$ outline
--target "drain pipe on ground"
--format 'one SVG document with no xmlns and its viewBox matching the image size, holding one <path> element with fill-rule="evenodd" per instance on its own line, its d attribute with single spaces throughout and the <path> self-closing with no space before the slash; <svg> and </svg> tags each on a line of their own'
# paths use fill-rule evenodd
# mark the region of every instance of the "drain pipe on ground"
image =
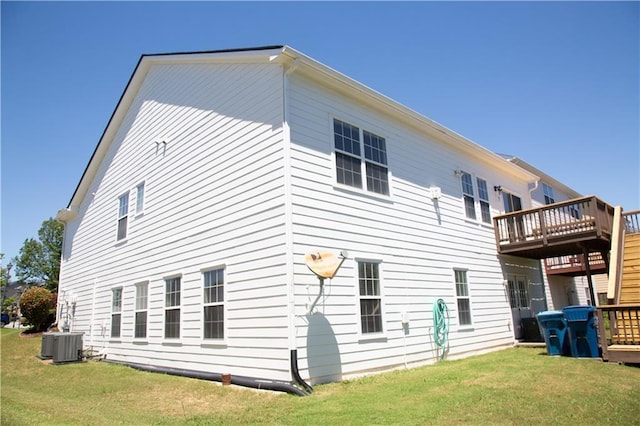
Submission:
<svg viewBox="0 0 640 426">
<path fill-rule="evenodd" d="M 223 375 L 219 373 L 191 370 L 168 367 L 161 367 L 143 364 L 126 362 L 122 362 L 111 360 L 105 360 L 108 362 L 121 365 L 125 365 L 141 371 L 153 372 L 211 381 L 219 382 L 223 383 Z M 307 396 L 307 393 L 295 386 L 289 383 L 265 380 L 243 376 L 230 375 L 230 384 L 257 389 L 262 389 L 283 392 L 300 396 Z"/>
</svg>

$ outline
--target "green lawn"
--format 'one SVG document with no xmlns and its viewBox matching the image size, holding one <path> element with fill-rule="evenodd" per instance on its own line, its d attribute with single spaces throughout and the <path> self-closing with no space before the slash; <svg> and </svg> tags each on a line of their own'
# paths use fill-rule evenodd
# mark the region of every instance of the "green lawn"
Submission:
<svg viewBox="0 0 640 426">
<path fill-rule="evenodd" d="M 314 395 L 304 398 L 280 393 L 262 392 L 236 387 L 223 387 L 216 383 L 138 371 L 122 366 L 96 361 L 53 366 L 36 358 L 40 351 L 41 337 L 23 338 L 13 329 L 1 329 L 1 425 L 58 424 L 63 425 L 160 424 L 282 424 L 326 425 L 397 424 L 407 425 L 442 424 L 608 424 L 625 425 L 640 424 L 640 368 L 590 360 L 547 356 L 543 349 L 515 348 L 455 361 L 447 361 L 417 369 L 398 371 L 345 382 L 316 386 Z"/>
</svg>

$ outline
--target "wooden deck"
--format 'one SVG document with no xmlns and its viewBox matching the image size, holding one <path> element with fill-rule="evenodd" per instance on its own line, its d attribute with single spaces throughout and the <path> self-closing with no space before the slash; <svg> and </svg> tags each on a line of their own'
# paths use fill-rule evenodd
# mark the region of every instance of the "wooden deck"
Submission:
<svg viewBox="0 0 640 426">
<path fill-rule="evenodd" d="M 498 253 L 536 259 L 542 259 L 580 254 L 586 252 L 606 253 L 610 250 L 614 208 L 603 201 L 594 196 L 590 196 L 535 208 L 514 212 L 494 217 L 494 226 Z"/>
<path fill-rule="evenodd" d="M 584 254 L 578 255 L 570 255 L 544 259 L 545 268 L 547 275 L 554 275 L 571 276 L 573 277 L 586 275 L 586 266 Z M 606 274 L 608 270 L 607 264 L 603 258 L 601 253 L 594 252 L 589 254 L 589 261 L 590 269 L 592 274 Z"/>
</svg>

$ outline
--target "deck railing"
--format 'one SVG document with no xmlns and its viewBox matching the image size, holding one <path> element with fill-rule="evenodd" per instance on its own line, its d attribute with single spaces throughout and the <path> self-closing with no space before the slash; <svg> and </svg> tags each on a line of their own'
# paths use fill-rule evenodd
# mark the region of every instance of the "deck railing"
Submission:
<svg viewBox="0 0 640 426">
<path fill-rule="evenodd" d="M 562 274 L 563 272 L 580 271 L 586 271 L 586 266 L 583 254 L 578 255 L 569 255 L 544 259 L 545 269 L 548 274 Z M 593 252 L 589 254 L 589 263 L 591 270 L 600 270 L 607 267 L 601 253 L 597 252 Z"/>
<path fill-rule="evenodd" d="M 598 326 L 598 333 L 604 359 L 609 361 L 622 362 L 640 362 L 640 305 L 602 305 L 597 308 Z"/>
<path fill-rule="evenodd" d="M 626 212 L 622 214 L 623 220 L 624 220 L 625 230 L 628 234 L 640 233 L 640 210 L 636 210 L 634 211 Z"/>
<path fill-rule="evenodd" d="M 594 196 L 589 196 L 536 208 L 508 213 L 494 218 L 494 225 L 498 249 L 509 244 L 529 242 L 542 242 L 545 246 L 549 240 L 556 238 L 565 239 L 574 235 L 589 232 L 598 237 L 611 234 L 613 218 L 613 207 Z"/>
</svg>

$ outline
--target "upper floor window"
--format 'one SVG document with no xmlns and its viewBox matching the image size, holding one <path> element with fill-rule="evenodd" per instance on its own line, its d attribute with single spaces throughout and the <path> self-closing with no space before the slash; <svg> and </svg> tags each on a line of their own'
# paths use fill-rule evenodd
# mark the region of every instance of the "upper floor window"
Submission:
<svg viewBox="0 0 640 426">
<path fill-rule="evenodd" d="M 472 219 L 476 220 L 475 202 L 473 184 L 473 180 L 471 174 L 466 172 L 462 172 L 461 179 L 463 196 L 464 200 L 465 210 L 466 217 Z"/>
<path fill-rule="evenodd" d="M 545 204 L 551 204 L 555 203 L 555 199 L 554 195 L 553 188 L 545 183 L 543 183 L 543 191 Z"/>
<path fill-rule="evenodd" d="M 366 190 L 385 195 L 389 195 L 388 169 L 387 163 L 386 142 L 384 138 L 334 118 L 334 138 L 336 162 L 336 175 L 338 183 L 362 189 L 363 185 L 363 174 L 366 178 Z M 360 149 L 362 140 L 364 149 Z"/>
<path fill-rule="evenodd" d="M 176 277 L 165 279 L 165 331 L 164 338 L 180 338 L 180 322 L 181 286 L 181 277 Z"/>
<path fill-rule="evenodd" d="M 117 241 L 127 238 L 128 207 L 129 207 L 129 193 L 127 192 L 119 197 L 118 219 L 117 226 Z"/>
<path fill-rule="evenodd" d="M 139 184 L 138 184 L 136 188 L 136 214 L 139 214 L 143 212 L 144 208 L 144 194 L 145 186 L 144 182 Z"/>
<path fill-rule="evenodd" d="M 478 219 L 476 205 L 476 193 L 477 195 L 477 203 L 480 209 L 480 219 L 485 223 L 491 224 L 490 200 L 489 199 L 488 185 L 486 180 L 478 177 L 475 180 L 475 185 L 477 188 L 477 194 L 474 185 L 474 179 L 471 173 L 460 171 L 460 175 L 463 197 L 465 213 L 466 217 L 473 220 Z"/>
<path fill-rule="evenodd" d="M 457 303 L 458 319 L 459 325 L 472 325 L 471 314 L 471 310 L 467 277 L 467 270 L 454 270 Z"/>
<path fill-rule="evenodd" d="M 478 195 L 481 213 L 481 218 L 483 222 L 487 223 L 491 223 L 490 205 L 489 201 L 489 197 L 486 180 L 477 177 Z"/>
<path fill-rule="evenodd" d="M 205 339 L 224 339 L 224 269 L 214 269 L 216 270 L 207 271 L 203 273 L 204 286 L 203 303 L 204 316 L 203 323 Z"/>
<path fill-rule="evenodd" d="M 136 285 L 135 315 L 134 332 L 134 338 L 143 338 L 147 337 L 147 320 L 148 298 L 148 283 L 140 283 Z"/>
<path fill-rule="evenodd" d="M 121 333 L 121 322 L 122 300 L 122 288 L 116 288 L 112 290 L 111 329 L 111 337 L 115 338 L 120 337 Z"/>
<path fill-rule="evenodd" d="M 382 323 L 381 300 L 380 283 L 379 264 L 372 262 L 358 262 L 359 287 L 360 303 L 361 333 L 365 334 L 374 333 L 381 333 L 383 330 Z"/>
</svg>

